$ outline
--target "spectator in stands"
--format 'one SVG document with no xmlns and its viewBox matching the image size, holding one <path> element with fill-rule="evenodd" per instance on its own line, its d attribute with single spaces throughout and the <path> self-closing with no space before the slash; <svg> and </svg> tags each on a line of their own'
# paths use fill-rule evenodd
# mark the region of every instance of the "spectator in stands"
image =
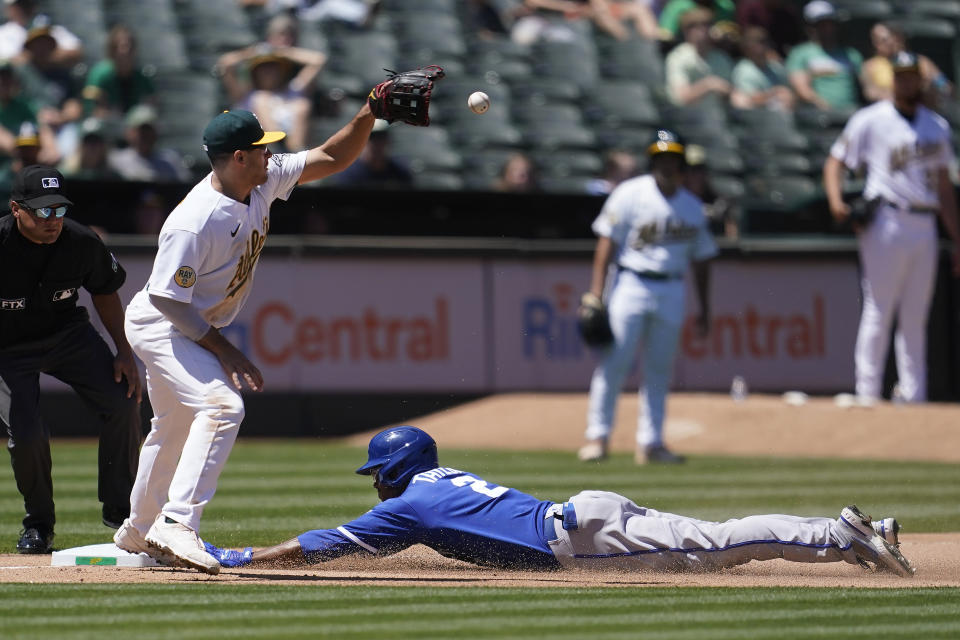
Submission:
<svg viewBox="0 0 960 640">
<path fill-rule="evenodd" d="M 710 181 L 710 175 L 709 168 L 706 162 L 706 151 L 702 146 L 694 144 L 687 144 L 685 150 L 685 159 L 687 168 L 683 175 L 684 186 L 703 202 L 704 212 L 708 219 L 711 232 L 717 235 L 723 235 L 729 237 L 734 237 L 738 235 L 737 222 L 734 216 L 734 207 L 732 202 L 716 193 Z"/>
<path fill-rule="evenodd" d="M 494 183 L 494 190 L 502 192 L 523 193 L 540 192 L 541 188 L 535 165 L 529 157 L 519 152 L 511 155 L 505 162 L 499 177 Z"/>
<path fill-rule="evenodd" d="M 733 0 L 668 0 L 659 16 L 659 24 L 661 28 L 670 39 L 678 39 L 682 37 L 682 29 L 681 18 L 689 11 L 696 8 L 704 9 L 710 11 L 716 23 L 727 22 L 736 22 L 736 8 Z"/>
<path fill-rule="evenodd" d="M 658 38 L 659 30 L 654 15 L 643 0 L 524 0 L 520 9 L 509 13 L 517 16 L 511 31 L 512 38 L 519 43 L 529 45 L 539 40 L 562 41 L 573 41 L 580 38 L 575 23 L 584 20 L 591 20 L 598 29 L 619 40 L 626 40 L 634 34 L 651 39 Z"/>
<path fill-rule="evenodd" d="M 366 146 L 353 164 L 336 176 L 337 184 L 345 186 L 355 186 L 389 188 L 407 187 L 413 185 L 413 177 L 409 170 L 391 155 L 391 148 L 389 126 L 385 120 L 377 120 L 372 130 Z"/>
<path fill-rule="evenodd" d="M 871 28 L 871 41 L 876 54 L 863 63 L 860 79 L 866 101 L 872 102 L 893 98 L 893 69 L 890 60 L 896 54 L 907 50 L 906 36 L 902 30 L 894 24 L 881 22 Z M 953 86 L 935 63 L 926 56 L 918 55 L 927 104 L 933 107 L 941 97 L 949 96 L 953 91 Z"/>
<path fill-rule="evenodd" d="M 733 106 L 742 109 L 763 107 L 788 111 L 793 109 L 795 100 L 785 68 L 773 53 L 767 33 L 762 27 L 750 26 L 745 29 L 741 41 L 741 48 L 744 56 L 734 67 L 732 77 L 734 89 L 730 99 Z"/>
<path fill-rule="evenodd" d="M 80 124 L 80 143 L 76 150 L 61 163 L 60 170 L 64 176 L 83 180 L 119 180 L 122 176 L 108 164 L 109 141 L 103 122 L 97 118 L 89 117 Z"/>
<path fill-rule="evenodd" d="M 794 47 L 787 58 L 786 64 L 791 84 L 800 99 L 822 110 L 839 109 L 850 110 L 859 104 L 859 89 L 858 78 L 863 57 L 853 48 L 843 46 L 839 43 L 837 14 L 834 6 L 825 0 L 813 0 L 804 7 L 804 18 L 809 27 L 811 41 Z"/>
<path fill-rule="evenodd" d="M 621 182 L 638 174 L 638 165 L 636 155 L 620 149 L 611 149 L 604 154 L 604 163 L 602 175 L 589 181 L 586 187 L 588 193 L 592 195 L 607 195 Z"/>
<path fill-rule="evenodd" d="M 162 196 L 152 189 L 147 189 L 141 193 L 133 214 L 135 227 L 135 233 L 145 235 L 158 235 L 166 218 L 169 213 L 170 209 Z"/>
<path fill-rule="evenodd" d="M 127 25 L 117 24 L 110 29 L 106 45 L 106 59 L 97 62 L 89 72 L 83 92 L 83 96 L 87 103 L 86 112 L 100 119 L 121 118 L 136 105 L 145 104 L 155 106 L 155 91 L 153 83 L 149 76 L 144 73 L 138 61 L 136 40 L 132 31 Z"/>
<path fill-rule="evenodd" d="M 16 137 L 24 123 L 36 123 L 36 114 L 25 99 L 21 95 L 21 88 L 19 78 L 12 64 L 7 61 L 0 61 L 0 157 L 12 155 L 16 146 Z"/>
<path fill-rule="evenodd" d="M 680 106 L 711 103 L 724 104 L 732 88 L 730 81 L 732 73 L 733 63 L 728 55 L 714 46 L 709 35 L 713 15 L 709 10 L 697 7 L 689 10 L 681 17 L 680 21 L 684 42 L 673 48 L 665 59 L 666 84 L 669 97 L 676 104 Z"/>
<path fill-rule="evenodd" d="M 309 116 L 312 109 L 312 89 L 314 81 L 327 62 L 326 54 L 294 46 L 274 46 L 268 42 L 223 54 L 217 64 L 217 71 L 221 76 L 231 102 L 235 107 L 255 112 L 266 129 L 287 131 L 285 145 L 288 150 L 297 151 L 306 148 L 309 129 Z M 278 26 L 288 17 L 280 17 L 279 21 L 272 21 L 268 32 L 276 42 L 285 32 Z M 242 79 L 237 70 L 243 63 L 248 67 L 249 79 Z"/>
<path fill-rule="evenodd" d="M 361 29 L 369 27 L 376 15 L 381 5 L 380 0 L 287 0 L 286 4 L 291 6 L 295 11 L 295 15 L 299 20 L 318 23 L 329 22 L 337 23 L 356 29 Z"/>
<path fill-rule="evenodd" d="M 71 67 L 57 62 L 57 41 L 52 37 L 50 27 L 32 27 L 28 32 L 17 69 L 23 88 L 23 94 L 37 114 L 38 121 L 49 128 L 56 135 L 56 142 L 43 146 L 48 162 L 55 163 L 62 156 L 73 152 L 78 142 L 77 123 L 84 113 L 79 92 Z"/>
<path fill-rule="evenodd" d="M 763 28 L 769 34 L 773 48 L 780 57 L 785 57 L 790 49 L 805 39 L 801 17 L 795 4 L 790 0 L 740 0 L 737 4 L 737 20 L 743 30 L 748 27 L 755 26 Z"/>
<path fill-rule="evenodd" d="M 189 180 L 190 176 L 179 155 L 171 149 L 158 149 L 157 112 L 153 107 L 146 105 L 139 105 L 130 110 L 125 119 L 125 136 L 128 147 L 114 151 L 109 154 L 108 161 L 111 167 L 127 180 L 151 182 L 183 182 Z"/>
<path fill-rule="evenodd" d="M 494 0 L 469 0 L 466 24 L 468 31 L 482 39 L 489 39 L 507 36 L 510 28 L 522 6 L 519 2 L 515 4 L 509 3 L 505 5 Z"/>
<path fill-rule="evenodd" d="M 55 63 L 67 66 L 79 62 L 83 55 L 83 46 L 79 38 L 62 26 L 52 24 L 48 16 L 37 13 L 36 0 L 4 0 L 7 21 L 0 26 L 0 60 L 14 59 L 21 55 L 28 31 L 36 27 L 49 27 L 51 35 L 57 43 Z"/>
</svg>

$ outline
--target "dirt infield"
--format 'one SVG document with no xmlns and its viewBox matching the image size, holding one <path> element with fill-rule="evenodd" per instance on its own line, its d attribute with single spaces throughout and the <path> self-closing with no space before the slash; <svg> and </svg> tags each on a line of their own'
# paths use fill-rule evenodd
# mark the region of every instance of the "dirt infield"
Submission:
<svg viewBox="0 0 960 640">
<path fill-rule="evenodd" d="M 9 554 L 0 556 L 0 582 L 63 583 L 190 583 L 212 581 L 233 584 L 292 584 L 337 585 L 532 587 L 633 586 L 795 586 L 896 588 L 931 586 L 960 586 L 960 536 L 953 534 L 916 534 L 903 537 L 902 550 L 919 569 L 914 579 L 903 579 L 888 573 L 874 574 L 845 563 L 801 564 L 783 561 L 755 562 L 719 573 L 695 574 L 568 572 L 542 573 L 485 569 L 442 557 L 431 550 L 419 545 L 387 559 L 345 558 L 316 566 L 287 569 L 225 569 L 216 578 L 193 571 L 166 568 L 128 569 L 109 567 L 51 567 L 49 556 L 21 556 Z"/>
<path fill-rule="evenodd" d="M 593 586 L 737 586 L 905 587 L 960 586 L 960 533 L 943 534 L 911 534 L 902 536 L 902 550 L 918 569 L 915 579 L 904 579 L 888 574 L 872 574 L 846 563 L 800 564 L 783 561 L 755 562 L 720 573 L 700 574 L 615 573 L 538 573 L 483 569 L 443 557 L 420 545 L 387 559 L 347 558 L 307 568 L 256 570 L 250 568 L 226 570 L 216 577 L 178 569 L 121 569 L 101 567 L 51 567 L 49 556 L 0 555 L 0 582 L 79 583 L 173 583 L 213 581 L 234 584 L 290 584 L 339 585 L 570 587 Z M 726 395 L 674 394 L 668 408 L 667 443 L 678 451 L 690 454 L 833 457 L 960 462 L 960 410 L 955 404 L 907 407 L 882 404 L 873 408 L 841 408 L 830 398 L 814 398 L 802 406 L 787 405 L 779 396 L 750 396 L 746 402 L 734 403 Z M 443 447 L 575 450 L 581 441 L 586 404 L 585 394 L 509 394 L 491 397 L 410 421 L 430 432 Z M 622 397 L 612 450 L 632 451 L 637 402 L 633 394 Z M 357 434 L 346 441 L 365 446 L 370 434 Z"/>
</svg>

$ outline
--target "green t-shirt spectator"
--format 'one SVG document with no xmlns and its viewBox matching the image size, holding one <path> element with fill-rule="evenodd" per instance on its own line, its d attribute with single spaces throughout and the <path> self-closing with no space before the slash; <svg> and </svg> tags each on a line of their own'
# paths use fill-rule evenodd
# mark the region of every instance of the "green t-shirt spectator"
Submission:
<svg viewBox="0 0 960 640">
<path fill-rule="evenodd" d="M 826 52 L 819 43 L 807 42 L 793 48 L 785 61 L 788 73 L 804 71 L 810 75 L 812 90 L 834 108 L 849 108 L 859 106 L 858 78 L 863 59 L 858 51 L 850 47 L 839 47 Z"/>
<path fill-rule="evenodd" d="M 5 104 L 0 103 L 0 125 L 16 136 L 20 130 L 21 125 L 25 122 L 30 122 L 36 124 L 36 115 L 29 105 L 27 101 L 18 96 L 13 98 Z"/>
<path fill-rule="evenodd" d="M 788 78 L 785 69 L 782 64 L 777 61 L 770 61 L 763 68 L 759 67 L 751 60 L 743 58 L 734 66 L 732 74 L 732 82 L 735 88 L 749 95 L 768 91 L 776 86 L 789 86 Z"/>
<path fill-rule="evenodd" d="M 155 91 L 152 80 L 139 69 L 135 69 L 129 77 L 124 78 L 117 75 L 113 60 L 102 60 L 94 65 L 90 71 L 82 94 L 87 103 L 87 112 L 104 96 L 108 105 L 125 113 L 132 107 L 143 102 L 147 98 L 153 95 Z"/>
<path fill-rule="evenodd" d="M 675 38 L 679 36 L 680 28 L 680 18 L 686 11 L 702 6 L 692 0 L 669 0 L 660 14 L 659 23 L 661 28 L 670 32 Z M 736 8 L 733 0 L 714 0 L 712 7 L 706 7 L 714 11 L 714 22 L 728 21 L 736 23 Z"/>
</svg>

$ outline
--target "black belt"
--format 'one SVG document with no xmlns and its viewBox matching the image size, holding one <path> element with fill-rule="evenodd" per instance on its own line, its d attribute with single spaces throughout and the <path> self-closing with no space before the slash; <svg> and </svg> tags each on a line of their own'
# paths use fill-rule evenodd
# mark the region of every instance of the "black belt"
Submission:
<svg viewBox="0 0 960 640">
<path fill-rule="evenodd" d="M 919 206 L 911 205 L 902 206 L 889 200 L 883 199 L 883 203 L 888 206 L 898 210 L 921 215 L 934 215 L 939 213 L 939 207 L 920 205 Z"/>
<path fill-rule="evenodd" d="M 629 268 L 618 264 L 617 267 L 618 271 L 627 271 L 643 279 L 662 281 L 680 280 L 684 279 L 684 274 L 673 274 L 646 270 L 640 271 Z"/>
</svg>

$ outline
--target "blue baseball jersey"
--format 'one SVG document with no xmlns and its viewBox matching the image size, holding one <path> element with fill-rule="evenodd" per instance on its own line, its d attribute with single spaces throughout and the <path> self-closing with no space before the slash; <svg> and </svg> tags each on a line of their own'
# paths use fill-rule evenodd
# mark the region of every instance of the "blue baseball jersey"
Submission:
<svg viewBox="0 0 960 640">
<path fill-rule="evenodd" d="M 490 484 L 474 475 L 446 467 L 440 467 L 415 475 L 402 495 L 382 502 L 360 517 L 335 529 L 313 530 L 297 536 L 304 556 L 309 562 L 317 562 L 363 551 L 377 555 L 391 554 L 418 543 L 428 546 L 442 555 L 480 565 L 515 568 L 556 569 L 560 567 L 547 542 L 555 539 L 553 502 L 540 500 L 514 489 Z"/>
</svg>

